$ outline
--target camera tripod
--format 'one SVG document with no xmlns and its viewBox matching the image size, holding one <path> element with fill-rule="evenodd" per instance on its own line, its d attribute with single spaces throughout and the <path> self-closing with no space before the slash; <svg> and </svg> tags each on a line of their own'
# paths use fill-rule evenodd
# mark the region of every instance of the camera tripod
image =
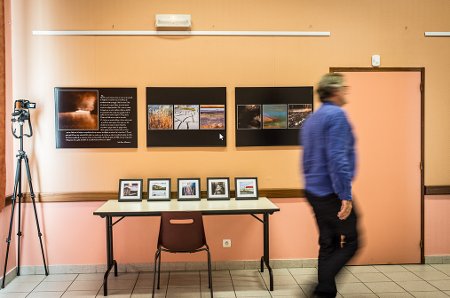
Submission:
<svg viewBox="0 0 450 298">
<path fill-rule="evenodd" d="M 11 239 L 12 229 L 14 221 L 14 217 L 16 204 L 18 204 L 18 215 L 17 234 L 18 238 L 17 249 L 17 276 L 20 276 L 20 248 L 22 232 L 21 230 L 22 226 L 21 217 L 21 205 L 24 198 L 22 191 L 22 164 L 24 161 L 30 193 L 33 206 L 36 224 L 42 255 L 44 266 L 45 275 L 48 275 L 47 265 L 46 264 L 42 240 L 42 234 L 40 229 L 35 200 L 35 195 L 33 189 L 29 164 L 29 161 L 26 153 L 23 149 L 23 136 L 32 137 L 32 128 L 29 122 L 30 134 L 24 134 L 23 127 L 25 121 L 30 121 L 30 115 L 28 109 L 15 109 L 13 115 L 11 128 L 16 121 L 19 125 L 19 135 L 14 134 L 16 130 L 12 128 L 12 132 L 15 138 L 19 139 L 20 143 L 20 148 L 16 156 L 17 158 L 17 163 L 15 177 L 14 190 L 12 198 L 11 216 L 10 221 L 8 236 L 6 240 L 7 244 L 6 257 L 5 256 L 3 279 L 1 288 L 5 288 L 5 279 Z"/>
</svg>

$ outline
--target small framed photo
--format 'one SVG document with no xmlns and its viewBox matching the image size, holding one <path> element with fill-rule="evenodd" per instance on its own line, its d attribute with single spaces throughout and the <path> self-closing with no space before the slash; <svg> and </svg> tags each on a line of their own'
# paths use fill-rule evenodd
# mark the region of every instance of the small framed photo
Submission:
<svg viewBox="0 0 450 298">
<path fill-rule="evenodd" d="M 148 187 L 148 195 L 147 200 L 150 201 L 169 201 L 171 197 L 171 179 L 169 178 L 163 178 L 155 179 L 149 178 L 147 183 Z"/>
<path fill-rule="evenodd" d="M 178 178 L 178 200 L 200 200 L 200 178 Z"/>
<path fill-rule="evenodd" d="M 235 185 L 236 199 L 239 200 L 257 200 L 258 198 L 258 189 L 257 178 L 255 177 L 236 177 L 235 180 Z"/>
<path fill-rule="evenodd" d="M 141 201 L 142 199 L 143 179 L 120 179 L 119 184 L 119 194 L 118 201 L 122 202 L 129 201 Z"/>
<path fill-rule="evenodd" d="M 207 178 L 207 199 L 210 200 L 229 200 L 230 198 L 229 183 L 229 178 L 225 177 L 221 178 Z"/>
</svg>

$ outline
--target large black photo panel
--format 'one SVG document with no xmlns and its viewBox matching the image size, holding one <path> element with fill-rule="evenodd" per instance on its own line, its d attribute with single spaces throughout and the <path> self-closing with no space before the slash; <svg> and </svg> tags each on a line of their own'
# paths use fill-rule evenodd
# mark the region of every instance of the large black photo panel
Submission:
<svg viewBox="0 0 450 298">
<path fill-rule="evenodd" d="M 277 146 L 300 145 L 300 131 L 306 118 L 313 111 L 313 87 L 307 86 L 305 87 L 239 87 L 235 89 L 236 108 L 235 112 L 236 118 L 236 146 Z"/>
<path fill-rule="evenodd" d="M 147 87 L 146 113 L 147 125 L 147 147 L 217 147 L 226 146 L 226 87 Z"/>
<path fill-rule="evenodd" d="M 56 148 L 137 148 L 137 88 L 60 88 L 56 87 L 54 91 L 55 95 L 55 120 Z"/>
</svg>

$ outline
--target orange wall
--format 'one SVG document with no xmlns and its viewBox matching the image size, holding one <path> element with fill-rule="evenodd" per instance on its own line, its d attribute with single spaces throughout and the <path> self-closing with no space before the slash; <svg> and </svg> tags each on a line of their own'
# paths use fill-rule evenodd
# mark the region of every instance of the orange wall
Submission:
<svg viewBox="0 0 450 298">
<path fill-rule="evenodd" d="M 423 37 L 423 31 L 443 30 L 449 23 L 450 2 L 443 0 L 430 2 L 403 0 L 382 4 L 357 1 L 349 1 L 348 5 L 316 1 L 287 1 L 280 5 L 278 1 L 199 0 L 193 4 L 187 1 L 158 2 L 119 0 L 81 1 L 57 0 L 31 1 L 18 0 L 13 3 L 14 98 L 24 97 L 38 102 L 38 109 L 31 112 L 35 128 L 33 140 L 26 140 L 37 192 L 116 191 L 118 178 L 135 177 L 167 176 L 172 177 L 258 175 L 261 188 L 292 188 L 301 186 L 302 182 L 298 172 L 298 147 L 236 149 L 234 142 L 233 125 L 229 125 L 228 147 L 221 149 L 147 149 L 145 143 L 145 86 L 226 86 L 228 105 L 233 107 L 235 86 L 271 86 L 314 85 L 318 78 L 332 66 L 369 66 L 371 54 L 381 54 L 383 66 L 426 66 L 426 137 L 425 141 L 426 163 L 426 185 L 450 184 L 450 141 L 447 134 L 450 129 L 447 75 L 450 64 L 448 39 Z M 119 86 L 138 86 L 138 105 L 139 149 L 103 149 L 55 150 L 53 88 L 57 86 L 104 87 Z M 331 31 L 331 38 L 223 37 L 63 37 L 31 36 L 31 30 L 121 29 L 153 29 L 154 13 L 192 13 L 195 30 L 318 30 Z M 235 121 L 232 107 L 227 114 L 229 124 Z"/>
<path fill-rule="evenodd" d="M 75 202 L 73 203 L 46 203 L 37 205 L 48 263 L 52 265 L 63 264 L 102 264 L 106 261 L 105 232 L 105 220 L 92 214 L 103 202 Z M 315 258 L 317 253 L 317 233 L 312 213 L 306 201 L 302 199 L 279 199 L 273 200 L 282 210 L 270 217 L 270 251 L 272 259 L 294 259 Z M 262 255 L 262 226 L 258 221 L 247 215 L 236 215 L 232 216 L 205 216 L 206 235 L 215 261 L 240 260 L 257 260 Z M 115 226 L 114 231 L 115 247 L 115 257 L 120 264 L 133 263 L 151 263 L 154 254 L 159 226 L 159 218 L 134 218 L 128 217 Z M 450 230 L 450 220 L 447 215 L 450 211 L 450 196 L 427 196 L 425 207 L 425 255 L 449 255 L 450 237 L 445 231 Z M 42 265 L 42 260 L 31 204 L 25 204 L 24 229 L 22 260 L 23 265 Z M 204 255 L 180 255 L 168 254 L 163 258 L 168 261 L 203 261 Z M 232 248 L 222 248 L 222 239 L 232 239 Z"/>
<path fill-rule="evenodd" d="M 103 202 L 77 202 L 75 203 L 51 203 L 37 204 L 40 221 L 49 264 L 104 264 L 106 259 L 105 228 L 105 220 L 92 214 Z M 290 259 L 315 258 L 317 251 L 317 235 L 309 205 L 303 199 L 280 199 L 273 202 L 279 206 L 281 211 L 270 217 L 271 241 L 271 259 Z M 263 227 L 260 222 L 248 215 L 232 215 L 228 216 L 205 216 L 206 235 L 215 261 L 238 260 L 256 260 L 261 257 L 263 246 Z M 114 227 L 114 249 L 115 257 L 120 264 L 133 263 L 150 263 L 154 255 L 159 227 L 159 218 L 138 218 L 128 217 Z M 31 204 L 26 204 L 24 230 L 28 231 L 23 238 L 23 264 L 32 265 L 42 265 L 42 260 Z M 205 256 L 199 255 L 168 254 L 163 258 L 168 261 L 203 261 Z M 232 248 L 222 248 L 222 239 L 232 239 Z"/>
<path fill-rule="evenodd" d="M 145 148 L 145 86 L 226 86 L 229 108 L 234 104 L 234 86 L 271 86 L 314 85 L 320 76 L 334 66 L 369 66 L 371 54 L 381 54 L 382 67 L 425 67 L 425 185 L 450 185 L 450 147 L 448 114 L 450 110 L 448 75 L 450 44 L 447 38 L 424 38 L 423 31 L 448 31 L 450 2 L 446 0 L 406 0 L 377 2 L 349 0 L 343 6 L 341 2 L 294 0 L 281 1 L 233 0 L 163 1 L 157 2 L 134 0 L 45 0 L 37 1 L 15 0 L 12 7 L 13 25 L 13 99 L 25 97 L 38 103 L 38 109 L 31 111 L 36 136 L 26 141 L 26 149 L 30 157 L 35 191 L 48 193 L 69 192 L 116 191 L 118 179 L 125 177 L 163 177 L 258 176 L 260 188 L 299 188 L 303 183 L 299 174 L 299 147 L 267 148 L 235 148 L 233 125 L 228 126 L 228 147 L 219 149 L 202 148 L 180 149 Z M 59 86 L 100 87 L 138 87 L 138 105 L 139 149 L 55 149 L 53 88 Z M 50 203 L 39 205 L 45 225 L 50 264 L 104 262 L 104 223 L 91 213 L 101 203 Z M 193 30 L 250 30 L 331 31 L 330 38 L 228 37 L 48 37 L 31 35 L 31 30 L 152 30 L 155 13 L 191 13 L 193 18 Z M 308 208 L 301 199 L 275 200 L 283 210 L 274 217 L 271 228 L 272 258 L 297 258 L 314 257 L 316 248 L 313 224 Z M 251 250 L 260 237 L 258 223 L 253 218 L 239 218 L 233 231 L 224 218 L 207 219 L 207 227 L 219 259 L 257 259 L 261 253 Z M 155 230 L 147 231 L 149 224 L 154 225 L 155 219 L 129 219 L 118 226 L 118 238 L 147 236 L 141 247 L 119 242 L 115 253 L 123 260 L 143 262 L 152 255 L 139 252 L 154 247 Z M 437 243 L 439 235 L 447 230 L 437 224 L 427 235 L 430 243 Z M 230 250 L 223 250 L 218 242 L 230 232 L 234 247 Z M 85 248 L 89 238 L 90 255 L 65 254 L 65 250 Z M 426 250 L 429 254 L 450 252 L 450 242 L 437 249 Z M 39 263 L 40 257 L 24 256 L 24 263 Z M 247 239 L 237 232 L 242 225 L 248 229 Z M 235 121 L 232 107 L 227 114 L 229 125 Z M 62 243 L 72 234 L 74 247 Z M 31 225 L 26 237 L 33 237 L 35 227 Z M 434 212 L 434 208 L 427 203 L 428 212 Z M 128 236 L 127 230 L 137 231 Z M 137 251 L 131 255 L 127 250 Z"/>
</svg>

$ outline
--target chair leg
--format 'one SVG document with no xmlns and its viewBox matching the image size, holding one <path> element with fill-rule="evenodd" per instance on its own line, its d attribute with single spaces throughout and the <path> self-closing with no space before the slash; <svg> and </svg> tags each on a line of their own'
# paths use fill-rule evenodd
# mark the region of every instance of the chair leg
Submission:
<svg viewBox="0 0 450 298">
<path fill-rule="evenodd" d="M 158 249 L 155 254 L 154 265 L 154 269 L 153 284 L 152 297 L 154 297 L 155 293 L 155 286 L 157 270 L 157 262 L 158 258 L 160 255 L 160 250 Z"/>
<path fill-rule="evenodd" d="M 210 252 L 208 247 L 207 249 L 208 263 L 208 276 L 209 286 L 210 290 L 211 298 L 213 297 L 213 291 L 212 278 L 211 261 L 211 257 Z"/>
<path fill-rule="evenodd" d="M 161 263 L 162 252 L 160 249 L 159 253 L 158 268 L 158 278 L 157 289 L 160 289 L 160 279 Z"/>
</svg>

